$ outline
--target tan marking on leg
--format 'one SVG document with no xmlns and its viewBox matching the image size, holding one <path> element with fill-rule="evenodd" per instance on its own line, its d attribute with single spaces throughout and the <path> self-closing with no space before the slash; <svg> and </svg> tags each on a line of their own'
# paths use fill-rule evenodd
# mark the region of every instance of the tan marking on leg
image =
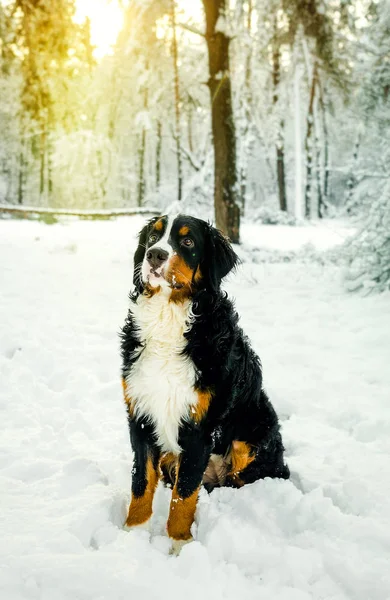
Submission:
<svg viewBox="0 0 390 600">
<path fill-rule="evenodd" d="M 194 518 L 199 491 L 199 487 L 190 497 L 184 499 L 180 497 L 177 491 L 177 485 L 176 483 L 173 490 L 167 527 L 169 537 L 175 540 L 190 540 L 192 537 L 191 532 L 191 528 Z"/>
<path fill-rule="evenodd" d="M 231 467 L 228 475 L 240 486 L 244 485 L 244 482 L 240 479 L 239 474 L 250 464 L 255 460 L 255 455 L 252 448 L 250 444 L 243 442 L 235 440 L 232 445 L 232 447 L 230 455 Z"/>
<path fill-rule="evenodd" d="M 144 495 L 140 497 L 136 497 L 132 496 L 131 503 L 129 508 L 128 515 L 126 522 L 126 527 L 131 527 L 143 524 L 148 521 L 152 514 L 152 506 L 154 494 L 158 483 L 158 475 L 150 457 L 148 457 L 147 462 L 146 474 L 147 482 L 146 489 Z"/>
<path fill-rule="evenodd" d="M 179 231 L 179 235 L 184 236 L 188 234 L 190 230 L 188 226 L 182 226 Z"/>
<path fill-rule="evenodd" d="M 124 398 L 124 400 L 128 408 L 128 412 L 131 418 L 134 414 L 134 404 L 131 398 L 129 397 L 128 392 L 127 383 L 125 378 L 122 378 L 122 383 Z"/>
<path fill-rule="evenodd" d="M 197 389 L 197 394 L 198 398 L 197 403 L 191 407 L 190 411 L 190 415 L 193 420 L 198 423 L 204 418 L 208 411 L 212 398 L 212 394 L 210 390 L 201 391 Z"/>
</svg>

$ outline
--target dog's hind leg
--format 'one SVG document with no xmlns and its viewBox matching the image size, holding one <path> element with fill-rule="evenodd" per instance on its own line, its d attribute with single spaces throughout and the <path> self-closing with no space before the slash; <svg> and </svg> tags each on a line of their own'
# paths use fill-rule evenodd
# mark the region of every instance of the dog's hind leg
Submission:
<svg viewBox="0 0 390 600">
<path fill-rule="evenodd" d="M 176 479 L 176 474 L 178 462 L 178 457 L 173 454 L 168 452 L 162 455 L 160 462 L 160 478 L 166 487 L 173 487 L 175 483 Z"/>
<path fill-rule="evenodd" d="M 207 492 L 210 493 L 216 487 L 220 487 L 224 486 L 225 480 L 229 469 L 231 465 L 228 461 L 227 457 L 219 454 L 211 454 L 208 464 L 203 476 L 202 483 Z"/>
<path fill-rule="evenodd" d="M 290 475 L 288 466 L 284 463 L 283 456 L 284 449 L 282 443 L 279 431 L 277 431 L 268 443 L 263 442 L 260 446 L 251 445 L 245 442 L 238 441 L 234 441 L 232 445 L 231 456 L 231 466 L 224 483 L 225 486 L 238 488 L 244 485 L 266 477 L 288 479 Z"/>
</svg>

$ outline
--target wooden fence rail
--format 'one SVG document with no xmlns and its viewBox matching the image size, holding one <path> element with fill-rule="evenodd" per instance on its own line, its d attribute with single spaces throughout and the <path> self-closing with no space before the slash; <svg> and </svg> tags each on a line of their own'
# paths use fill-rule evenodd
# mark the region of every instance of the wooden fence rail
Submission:
<svg viewBox="0 0 390 600">
<path fill-rule="evenodd" d="M 110 219 L 115 217 L 141 215 L 148 216 L 157 216 L 161 212 L 155 208 L 145 207 L 138 207 L 122 209 L 99 209 L 101 210 L 49 208 L 26 206 L 20 206 L 0 204 L 0 218 L 8 216 L 17 218 L 34 219 L 49 219 L 55 222 L 57 217 L 68 216 L 74 216 L 83 219 Z"/>
</svg>

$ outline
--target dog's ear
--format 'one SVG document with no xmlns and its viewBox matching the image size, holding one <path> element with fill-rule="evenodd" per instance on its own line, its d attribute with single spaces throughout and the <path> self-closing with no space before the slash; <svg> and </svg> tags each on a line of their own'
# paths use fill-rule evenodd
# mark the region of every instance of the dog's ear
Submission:
<svg viewBox="0 0 390 600">
<path fill-rule="evenodd" d="M 206 239 L 204 257 L 200 268 L 207 286 L 214 292 L 218 291 L 220 287 L 222 279 L 236 267 L 239 262 L 239 258 L 233 249 L 228 239 L 218 230 L 210 225 L 207 225 L 206 232 Z"/>
<path fill-rule="evenodd" d="M 142 293 L 143 289 L 143 285 L 141 273 L 142 265 L 143 260 L 145 255 L 149 229 L 150 223 L 149 221 L 139 233 L 138 245 L 134 255 L 134 260 L 133 283 L 138 293 Z"/>
</svg>

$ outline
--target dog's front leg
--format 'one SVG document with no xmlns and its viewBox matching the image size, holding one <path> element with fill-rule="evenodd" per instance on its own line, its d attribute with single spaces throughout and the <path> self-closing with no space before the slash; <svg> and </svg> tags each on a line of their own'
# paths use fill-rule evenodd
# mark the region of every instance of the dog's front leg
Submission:
<svg viewBox="0 0 390 600">
<path fill-rule="evenodd" d="M 206 443 L 202 438 L 201 432 L 196 428 L 191 428 L 179 441 L 182 448 L 182 452 L 179 457 L 176 481 L 173 489 L 169 515 L 167 526 L 168 535 L 174 541 L 174 550 L 178 551 L 182 545 L 192 539 L 191 528 L 194 518 L 198 496 L 204 472 L 208 463 L 211 450 L 211 444 Z"/>
<path fill-rule="evenodd" d="M 152 506 L 154 494 L 158 483 L 158 466 L 160 454 L 157 448 L 151 443 L 148 426 L 135 420 L 131 420 L 129 424 L 131 442 L 134 454 L 134 461 L 132 471 L 132 496 L 127 519 L 125 525 L 130 528 L 144 524 L 149 520 L 152 514 Z"/>
</svg>

